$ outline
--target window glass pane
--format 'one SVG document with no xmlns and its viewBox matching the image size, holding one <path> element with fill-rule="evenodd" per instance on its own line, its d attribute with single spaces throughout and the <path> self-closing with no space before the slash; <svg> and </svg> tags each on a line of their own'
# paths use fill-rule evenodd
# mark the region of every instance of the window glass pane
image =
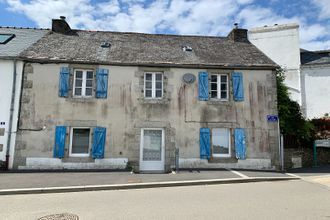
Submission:
<svg viewBox="0 0 330 220">
<path fill-rule="evenodd" d="M 221 128 L 217 128 L 219 129 L 212 129 L 212 140 L 213 150 L 213 154 L 229 154 L 229 129 Z"/>
<path fill-rule="evenodd" d="M 211 98 L 217 98 L 217 91 L 211 91 Z"/>
<path fill-rule="evenodd" d="M 86 88 L 86 90 L 85 95 L 88 96 L 92 96 L 92 88 Z"/>
<path fill-rule="evenodd" d="M 82 71 L 76 71 L 76 78 L 82 78 L 83 76 L 83 75 Z"/>
<path fill-rule="evenodd" d="M 145 97 L 152 97 L 152 91 L 150 90 L 146 90 L 145 93 Z"/>
<path fill-rule="evenodd" d="M 161 156 L 162 136 L 162 131 L 160 130 L 144 130 L 143 143 L 143 160 L 146 161 L 159 161 L 161 160 Z"/>
<path fill-rule="evenodd" d="M 221 84 L 221 90 L 223 91 L 227 89 L 227 84 Z"/>
<path fill-rule="evenodd" d="M 145 88 L 147 89 L 151 89 L 152 87 L 152 82 L 145 82 Z"/>
<path fill-rule="evenodd" d="M 211 90 L 217 90 L 217 84 L 215 83 L 211 83 Z"/>
<path fill-rule="evenodd" d="M 156 90 L 156 96 L 157 98 L 162 97 L 162 90 Z"/>
<path fill-rule="evenodd" d="M 227 92 L 226 91 L 222 91 L 221 94 L 221 99 L 227 99 Z"/>
<path fill-rule="evenodd" d="M 222 83 L 227 82 L 227 76 L 225 75 L 221 75 L 221 81 Z"/>
<path fill-rule="evenodd" d="M 145 74 L 145 79 L 148 80 L 152 80 L 152 74 Z"/>
<path fill-rule="evenodd" d="M 14 37 L 14 35 L 12 34 L 0 34 L 0 43 L 4 43 L 9 41 L 10 39 Z"/>
<path fill-rule="evenodd" d="M 87 71 L 87 79 L 93 79 L 93 72 L 91 71 Z"/>
<path fill-rule="evenodd" d="M 93 83 L 93 80 L 86 80 L 86 87 L 92 87 Z"/>
<path fill-rule="evenodd" d="M 72 140 L 72 152 L 70 153 L 83 154 L 88 154 L 89 152 L 89 143 L 90 129 L 73 129 Z"/>
<path fill-rule="evenodd" d="M 217 82 L 217 75 L 211 75 L 211 82 Z"/>
<path fill-rule="evenodd" d="M 157 81 L 161 81 L 162 79 L 162 74 L 156 74 L 156 79 Z"/>
<path fill-rule="evenodd" d="M 75 83 L 75 87 L 82 87 L 82 80 L 80 79 L 76 79 Z"/>
<path fill-rule="evenodd" d="M 75 88 L 75 95 L 77 96 L 81 96 L 82 89 L 80 88 Z"/>
<path fill-rule="evenodd" d="M 162 82 L 156 82 L 156 89 L 162 89 Z"/>
</svg>

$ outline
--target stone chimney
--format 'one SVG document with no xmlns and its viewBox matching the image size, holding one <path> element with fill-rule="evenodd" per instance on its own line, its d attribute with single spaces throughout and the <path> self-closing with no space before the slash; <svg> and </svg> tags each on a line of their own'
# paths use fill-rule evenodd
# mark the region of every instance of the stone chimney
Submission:
<svg viewBox="0 0 330 220">
<path fill-rule="evenodd" d="M 228 34 L 227 38 L 228 38 L 233 41 L 238 42 L 249 42 L 248 39 L 248 33 L 247 35 L 248 30 L 247 29 L 243 29 L 239 28 L 237 23 L 233 24 L 235 25 L 234 29 Z"/>
<path fill-rule="evenodd" d="M 66 21 L 66 17 L 64 16 L 60 16 L 60 19 L 52 19 L 52 31 L 57 32 L 55 33 L 68 34 L 71 30 L 71 29 L 69 25 Z"/>
</svg>

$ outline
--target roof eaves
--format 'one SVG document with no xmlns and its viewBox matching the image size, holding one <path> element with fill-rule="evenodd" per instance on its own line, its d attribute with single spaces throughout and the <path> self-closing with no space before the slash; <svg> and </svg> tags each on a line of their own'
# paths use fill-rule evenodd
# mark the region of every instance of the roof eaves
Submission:
<svg viewBox="0 0 330 220">
<path fill-rule="evenodd" d="M 164 67 L 199 68 L 221 68 L 232 69 L 236 68 L 243 69 L 269 69 L 273 70 L 279 67 L 278 65 L 268 64 L 252 64 L 244 65 L 240 64 L 218 63 L 220 64 L 201 63 L 197 64 L 185 63 L 161 62 L 130 62 L 132 63 L 124 62 L 113 62 L 115 61 L 109 62 L 96 61 L 76 60 L 71 60 L 56 58 L 51 59 L 47 58 L 36 58 L 22 57 L 19 58 L 28 62 L 34 62 L 46 64 L 49 63 L 72 63 L 77 64 L 77 63 L 106 65 L 129 66 L 151 66 Z"/>
</svg>

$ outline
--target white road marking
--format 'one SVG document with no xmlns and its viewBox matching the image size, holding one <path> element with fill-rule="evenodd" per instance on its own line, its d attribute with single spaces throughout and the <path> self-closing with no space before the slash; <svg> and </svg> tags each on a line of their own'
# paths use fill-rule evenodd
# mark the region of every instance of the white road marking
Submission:
<svg viewBox="0 0 330 220">
<path fill-rule="evenodd" d="M 295 174 L 289 173 L 284 173 L 287 175 L 298 178 L 302 178 L 302 177 Z"/>
<path fill-rule="evenodd" d="M 226 169 L 229 171 L 241 177 L 242 178 L 251 178 L 249 177 L 248 176 L 241 173 L 237 171 L 229 169 Z"/>
</svg>

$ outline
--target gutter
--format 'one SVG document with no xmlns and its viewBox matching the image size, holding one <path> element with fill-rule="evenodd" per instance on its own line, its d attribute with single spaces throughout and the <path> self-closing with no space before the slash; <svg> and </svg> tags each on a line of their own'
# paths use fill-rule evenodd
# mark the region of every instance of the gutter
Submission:
<svg viewBox="0 0 330 220">
<path fill-rule="evenodd" d="M 17 61 L 18 60 L 14 59 L 13 64 L 13 82 L 11 98 L 10 111 L 10 117 L 9 122 L 8 135 L 6 153 L 6 158 L 5 169 L 8 170 L 9 166 L 10 149 L 12 130 L 13 116 L 14 112 L 15 102 L 16 82 L 17 72 Z"/>
</svg>

